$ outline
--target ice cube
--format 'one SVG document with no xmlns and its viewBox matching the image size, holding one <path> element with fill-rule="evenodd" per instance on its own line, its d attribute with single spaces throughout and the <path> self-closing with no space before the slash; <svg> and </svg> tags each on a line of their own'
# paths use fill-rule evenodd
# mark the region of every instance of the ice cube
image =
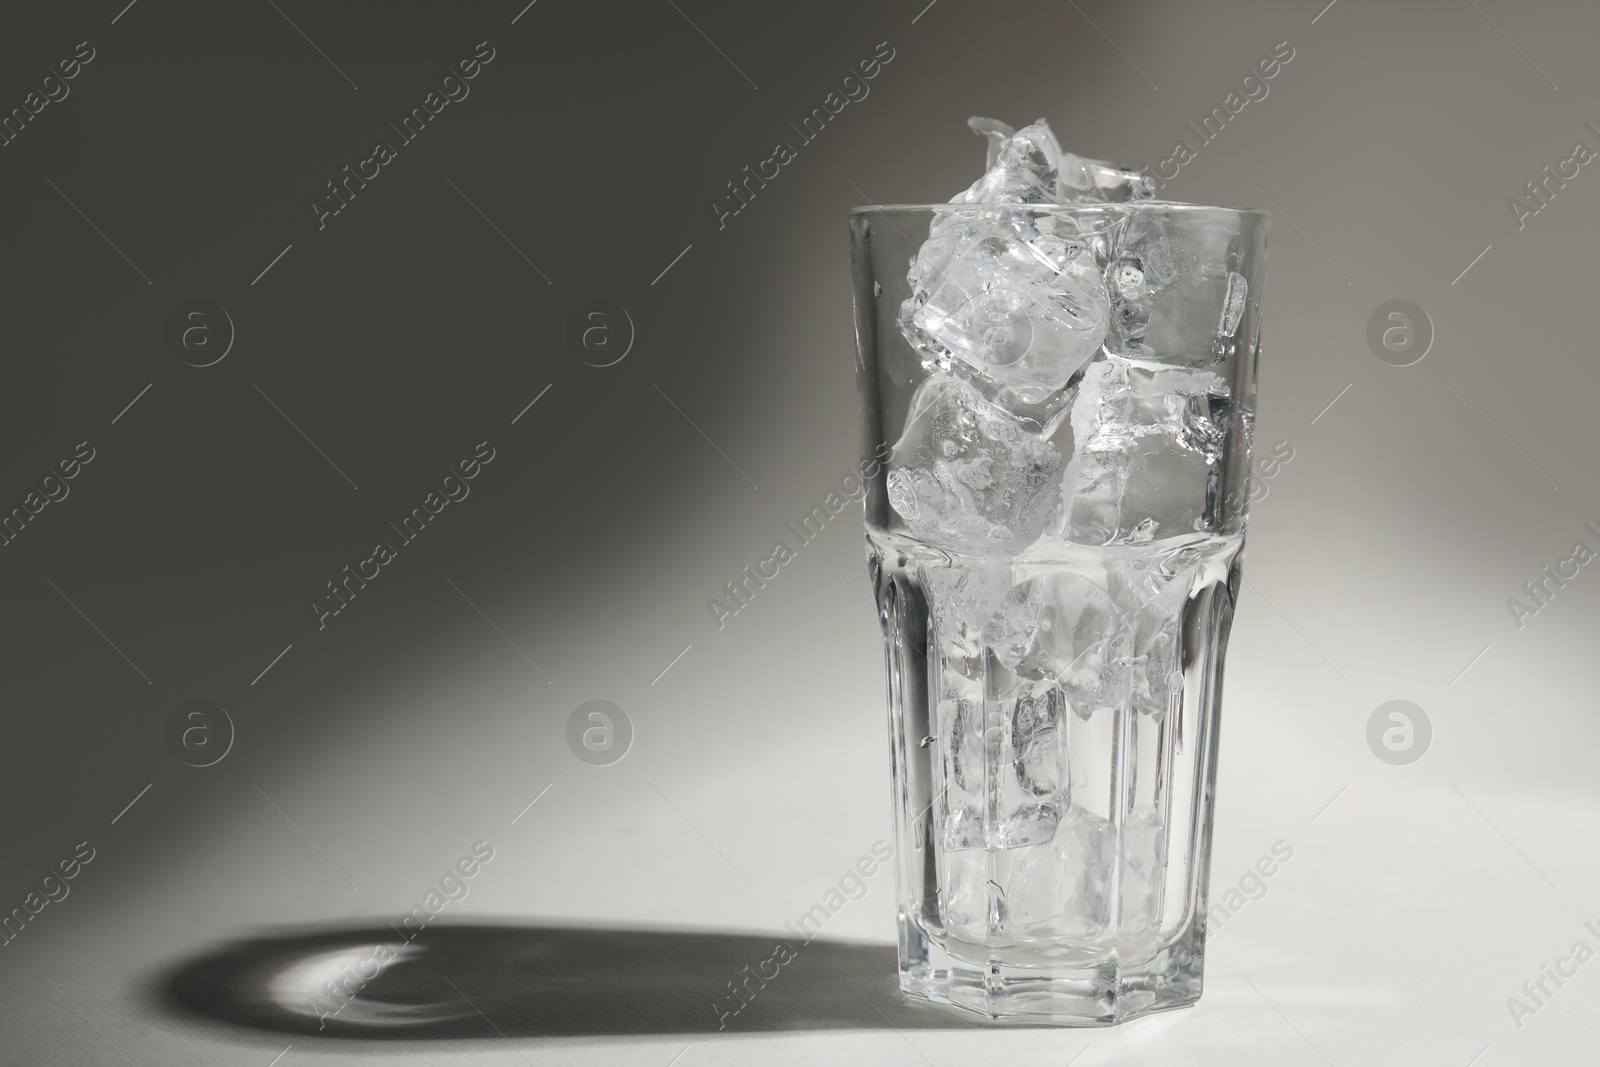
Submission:
<svg viewBox="0 0 1600 1067">
<path fill-rule="evenodd" d="M 1008 589 L 1000 598 L 998 604 L 989 621 L 986 633 L 990 654 L 1009 671 L 1014 671 L 1033 643 L 1041 606 L 1039 585 L 1032 581 L 1026 581 Z M 1017 700 L 1032 699 L 1031 694 L 1018 690 Z"/>
<path fill-rule="evenodd" d="M 990 872 L 987 854 L 979 849 L 944 853 L 941 875 L 941 916 L 947 928 L 973 939 L 982 939 L 987 933 L 991 891 Z"/>
<path fill-rule="evenodd" d="M 1015 773 L 1018 783 L 1027 794 L 1047 798 L 1065 794 L 1069 786 L 1066 759 L 1066 698 L 1052 682 L 1025 689 L 1015 701 L 1011 729 L 1011 741 Z M 1052 809 L 1052 827 L 1056 816 Z"/>
<path fill-rule="evenodd" d="M 1165 866 L 1165 830 L 1154 810 L 1142 808 L 1124 818 L 1120 840 L 1109 822 L 1075 805 L 1063 811 L 1051 842 L 996 857 L 996 873 L 1002 877 L 1004 909 L 1002 915 L 1006 932 L 1016 937 L 1047 936 L 1053 940 L 1098 938 L 1110 932 L 1112 896 L 1110 882 L 1114 868 L 1122 867 L 1122 932 L 1149 931 L 1159 924 Z"/>
<path fill-rule="evenodd" d="M 964 661 L 982 661 L 992 629 L 991 622 L 1012 590 L 1012 569 L 1003 561 L 989 559 L 977 566 L 956 568 L 935 566 L 919 567 L 919 574 L 929 601 L 929 609 L 934 628 L 933 639 L 942 661 L 960 667 Z"/>
<path fill-rule="evenodd" d="M 997 121 L 973 117 L 968 125 L 989 137 L 992 158 L 984 175 L 965 190 L 951 199 L 953 203 L 993 204 L 1000 203 L 1060 203 L 1064 201 L 1059 180 L 1062 150 L 1048 124 L 1042 120 L 1016 131 L 1004 140 L 997 143 L 997 135 L 1007 127 Z"/>
<path fill-rule="evenodd" d="M 992 854 L 994 877 L 998 886 L 999 917 L 1005 933 L 1018 937 L 1047 937 L 1056 943 L 1064 939 L 1092 939 L 1106 934 L 1110 916 L 1110 877 L 1113 869 L 1114 843 L 1109 824 L 1079 807 L 1067 805 L 1059 812 L 1052 811 L 1051 835 L 1021 847 Z"/>
<path fill-rule="evenodd" d="M 1042 220 L 1029 210 L 974 209 L 952 212 L 935 221 L 908 274 L 912 294 L 903 303 L 898 320 L 904 335 L 930 368 L 957 369 L 987 384 L 987 392 L 1002 404 L 1041 405 L 1060 392 L 1106 340 L 1112 303 L 1087 234 L 1046 232 L 1041 221 L 1056 229 L 1054 218 Z"/>
<path fill-rule="evenodd" d="M 1143 569 L 1127 574 L 1118 591 L 1120 607 L 1133 625 L 1133 636 L 1129 692 L 1131 705 L 1137 711 L 1159 721 L 1181 698 L 1183 687 L 1180 638 L 1183 609 L 1188 593 L 1188 584 L 1181 570 L 1178 576 L 1165 575 L 1154 569 Z"/>
<path fill-rule="evenodd" d="M 1110 823 L 1073 804 L 1062 813 L 1050 844 L 1030 848 L 1019 854 L 1008 881 L 1007 900 L 1013 904 L 1009 916 L 1014 933 L 1023 934 L 1032 929 L 1048 929 L 1055 938 L 1093 938 L 1103 934 L 1109 921 L 1110 905 L 1109 881 L 1114 853 Z"/>
<path fill-rule="evenodd" d="M 950 802 L 953 807 L 965 796 L 974 795 L 981 786 L 983 761 L 982 740 L 982 703 L 951 694 L 946 690 L 937 706 L 941 738 L 944 749 L 944 776 L 951 794 Z"/>
<path fill-rule="evenodd" d="M 1178 368 L 1112 356 L 1089 366 L 1080 385 L 1070 415 L 1075 448 L 1063 475 L 1063 505 L 1056 532 L 1069 540 L 1087 544 L 1135 543 L 1206 529 L 1215 519 L 1219 466 L 1232 408 L 1229 387 L 1221 377 L 1209 371 Z"/>
<path fill-rule="evenodd" d="M 902 435 L 892 450 L 887 485 L 890 503 L 913 535 L 931 544 L 976 552 L 1015 551 L 1035 541 L 1050 521 L 1059 499 L 1061 456 L 1049 442 L 1030 431 L 966 382 L 936 372 L 920 385 L 911 400 Z"/>
<path fill-rule="evenodd" d="M 1202 367 L 1226 359 L 1238 348 L 1238 332 L 1248 298 L 1248 282 L 1236 269 L 1242 258 L 1239 217 L 1235 213 L 1197 209 L 1166 220 L 1148 213 L 1133 212 L 1116 231 L 1107 276 L 1113 308 L 1106 348 L 1112 353 L 1180 366 Z"/>
<path fill-rule="evenodd" d="M 1241 274 L 1229 272 L 1221 319 L 1216 333 L 1219 339 L 1227 339 L 1237 332 L 1244 312 L 1248 293 L 1248 284 Z"/>
<path fill-rule="evenodd" d="M 1082 157 L 1063 150 L 1059 172 L 1059 180 L 1065 200 L 1112 202 L 1149 199 L 1155 194 L 1155 180 L 1152 175 L 1110 162 Z"/>
<path fill-rule="evenodd" d="M 1124 933 L 1156 926 L 1159 920 L 1165 869 L 1165 828 L 1154 809 L 1141 808 L 1126 816 L 1122 825 L 1121 858 L 1123 867 L 1121 920 Z"/>
<path fill-rule="evenodd" d="M 1041 936 L 1055 938 L 1061 925 L 1060 872 L 1057 868 L 1054 848 L 1048 843 L 1033 846 L 1013 854 L 1007 895 L 1006 932 L 1015 937 Z"/>
<path fill-rule="evenodd" d="M 1097 212 L 1040 212 L 1026 206 L 1136 200 L 1153 196 L 1154 179 L 1141 172 L 1064 152 L 1044 119 L 1016 131 L 997 120 L 973 117 L 968 125 L 989 140 L 988 170 L 971 186 L 951 199 L 972 209 L 939 214 L 913 261 L 908 277 L 911 293 L 899 312 L 900 328 L 928 368 L 970 377 L 988 397 L 1019 416 L 1030 419 L 1046 434 L 1054 432 L 1070 400 L 1066 386 L 1108 338 L 1113 301 L 1102 270 L 1111 257 L 1113 217 Z"/>
<path fill-rule="evenodd" d="M 942 834 L 943 849 L 953 852 L 972 849 L 1007 850 L 1048 842 L 1054 836 L 1060 815 L 1054 802 L 1032 802 L 1019 805 L 1003 814 L 986 828 L 980 801 L 968 801 L 951 807 L 945 817 Z"/>
<path fill-rule="evenodd" d="M 1008 668 L 1013 668 L 1030 646 L 1039 611 L 1039 587 L 1031 581 L 1018 582 L 1010 564 L 1002 559 L 988 558 L 977 565 L 959 568 L 925 567 L 918 571 L 928 596 L 940 653 L 948 663 L 963 659 L 980 661 L 989 654 Z"/>
<path fill-rule="evenodd" d="M 1036 581 L 1040 586 L 1040 609 L 1032 643 L 1016 669 L 1020 675 L 1058 685 L 1066 704 L 1082 719 L 1089 719 L 1096 711 L 1120 707 L 1124 701 L 1132 652 L 1131 629 L 1107 587 L 1107 575 L 1079 573 L 1062 569 Z"/>
<path fill-rule="evenodd" d="M 990 847 L 996 850 L 1007 850 L 1047 843 L 1054 837 L 1060 817 L 1055 805 L 1034 803 L 1019 806 L 1004 817 L 991 836 Z"/>
<path fill-rule="evenodd" d="M 1044 118 L 1013 132 L 1004 122 L 974 116 L 968 126 L 989 139 L 988 170 L 977 182 L 953 198 L 952 202 L 989 204 L 1007 202 L 1029 203 L 1116 202 L 1152 198 L 1156 183 L 1151 175 L 1113 163 L 1086 158 L 1063 150 Z"/>
<path fill-rule="evenodd" d="M 984 847 L 984 837 L 981 813 L 975 804 L 967 804 L 951 810 L 946 817 L 942 838 L 943 848 L 948 852 L 955 852 Z"/>
<path fill-rule="evenodd" d="M 968 119 L 968 126 L 976 133 L 987 138 L 987 146 L 985 167 L 986 171 L 994 167 L 1002 150 L 1015 133 L 1014 128 L 1000 121 L 978 116 L 974 116 Z"/>
</svg>

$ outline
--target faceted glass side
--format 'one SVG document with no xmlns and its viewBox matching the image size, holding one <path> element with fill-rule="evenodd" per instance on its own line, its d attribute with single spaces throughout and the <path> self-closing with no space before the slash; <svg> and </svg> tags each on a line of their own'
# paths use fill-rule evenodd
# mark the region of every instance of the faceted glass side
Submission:
<svg viewBox="0 0 1600 1067">
<path fill-rule="evenodd" d="M 1192 1001 L 1199 996 L 1218 698 L 1242 538 L 1195 537 L 1179 545 L 1071 552 L 996 565 L 960 559 L 884 531 L 869 531 L 869 559 L 886 637 L 897 844 L 902 989 L 997 1018 L 1021 1015 L 1097 1024 Z M 971 582 L 989 582 L 1024 609 L 1034 634 L 970 631 L 950 602 Z"/>
</svg>

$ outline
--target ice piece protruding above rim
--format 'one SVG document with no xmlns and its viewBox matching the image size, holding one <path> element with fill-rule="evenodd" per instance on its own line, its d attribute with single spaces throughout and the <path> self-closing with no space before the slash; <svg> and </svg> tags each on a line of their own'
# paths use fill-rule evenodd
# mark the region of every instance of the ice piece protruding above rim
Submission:
<svg viewBox="0 0 1600 1067">
<path fill-rule="evenodd" d="M 1084 157 L 1063 150 L 1046 120 L 1042 119 L 1017 130 L 998 120 L 974 115 L 968 122 L 970 128 L 988 139 L 987 168 L 982 178 L 952 199 L 952 203 L 1040 203 L 1121 202 L 1153 198 L 1156 189 L 1153 175 L 1113 163 Z"/>
</svg>

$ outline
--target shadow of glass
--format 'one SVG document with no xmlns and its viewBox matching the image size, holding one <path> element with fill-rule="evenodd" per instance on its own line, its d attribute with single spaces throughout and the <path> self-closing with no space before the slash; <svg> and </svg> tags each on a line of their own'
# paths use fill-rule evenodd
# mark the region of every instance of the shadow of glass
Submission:
<svg viewBox="0 0 1600 1067">
<path fill-rule="evenodd" d="M 958 1028 L 979 1025 L 899 994 L 894 947 L 713 932 L 481 925 L 431 926 L 408 942 L 389 926 L 335 928 L 258 937 L 232 943 L 178 964 L 157 981 L 158 1000 L 168 1013 L 286 1034 L 368 1039 L 472 1039 L 545 1036 L 699 1034 L 815 1029 Z"/>
</svg>

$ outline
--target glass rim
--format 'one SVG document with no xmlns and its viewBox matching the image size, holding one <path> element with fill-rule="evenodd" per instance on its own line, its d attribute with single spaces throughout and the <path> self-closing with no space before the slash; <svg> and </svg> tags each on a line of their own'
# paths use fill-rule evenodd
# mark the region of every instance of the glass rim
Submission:
<svg viewBox="0 0 1600 1067">
<path fill-rule="evenodd" d="M 948 213 L 963 210 L 992 211 L 1020 211 L 1050 214 L 1070 214 L 1122 212 L 1130 210 L 1155 211 L 1166 214 L 1217 212 L 1243 217 L 1270 219 L 1273 213 L 1268 209 L 1252 207 L 1234 207 L 1159 200 L 1131 200 L 1118 202 L 1088 201 L 1061 204 L 1051 203 L 985 202 L 970 203 L 950 202 L 927 204 L 884 204 L 858 205 L 850 209 L 849 216 L 870 214 Z"/>
</svg>

